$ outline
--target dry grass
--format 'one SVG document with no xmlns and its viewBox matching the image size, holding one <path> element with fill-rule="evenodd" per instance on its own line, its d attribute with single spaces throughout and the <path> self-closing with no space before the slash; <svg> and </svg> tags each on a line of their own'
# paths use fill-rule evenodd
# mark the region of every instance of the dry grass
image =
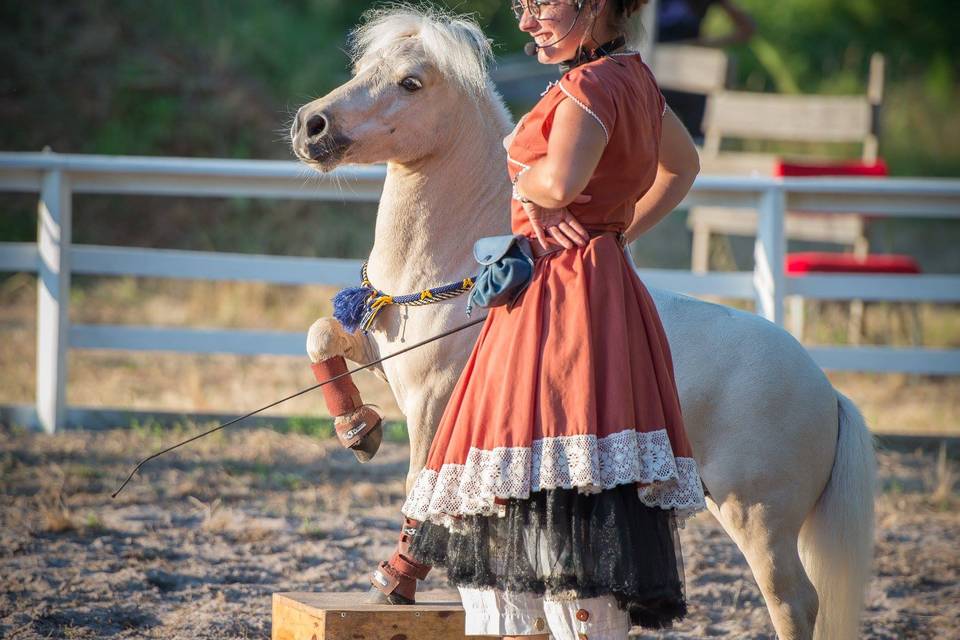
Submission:
<svg viewBox="0 0 960 640">
<path fill-rule="evenodd" d="M 946 510 L 955 501 L 955 488 L 958 479 L 958 475 L 955 462 L 949 459 L 945 441 L 941 445 L 931 485 L 930 501 L 936 507 Z"/>
<path fill-rule="evenodd" d="M 891 433 L 926 435 L 960 435 L 960 376 L 926 376 L 894 373 L 890 374 L 843 372 L 828 372 L 828 377 L 836 388 L 856 402 L 871 429 L 878 433 Z"/>
<path fill-rule="evenodd" d="M 77 522 L 67 505 L 63 496 L 66 479 L 60 467 L 56 465 L 51 465 L 49 474 L 47 476 L 48 481 L 36 497 L 36 508 L 39 515 L 39 531 L 54 533 L 62 533 L 78 529 Z"/>
<path fill-rule="evenodd" d="M 76 406 L 125 407 L 146 410 L 242 413 L 315 383 L 305 358 L 182 355 L 153 352 L 72 351 L 69 355 L 68 402 Z M 258 283 L 214 283 L 125 278 L 83 279 L 76 282 L 72 292 L 71 313 L 73 322 L 245 328 L 304 331 L 315 318 L 331 313 L 329 300 L 335 291 L 327 287 L 270 286 Z M 875 431 L 935 434 L 960 433 L 960 377 L 842 372 L 827 374 L 838 389 L 855 400 Z M 34 277 L 19 274 L 0 283 L 0 375 L 5 382 L 0 388 L 0 403 L 31 403 L 34 395 L 35 325 L 36 290 Z M 960 348 L 960 305 L 919 305 L 925 347 Z M 909 344 L 900 319 L 890 304 L 867 305 L 865 344 Z M 808 324 L 809 344 L 845 343 L 847 305 L 826 304 Z M 389 418 L 403 418 L 388 387 L 370 374 L 359 374 L 356 379 L 365 400 L 381 406 Z M 322 400 L 318 395 L 306 395 L 277 408 L 272 415 L 326 415 Z M 742 301 L 735 306 L 750 306 Z"/>
<path fill-rule="evenodd" d="M 40 530 L 49 533 L 62 533 L 77 530 L 79 527 L 75 517 L 67 506 L 62 494 L 62 485 L 54 489 L 50 488 L 41 495 L 36 503 L 40 517 Z"/>
<path fill-rule="evenodd" d="M 96 510 L 88 510 L 82 513 L 79 508 L 68 504 L 77 493 L 92 480 L 101 476 L 90 473 L 91 467 L 84 465 L 73 465 L 66 467 L 56 464 L 51 464 L 45 470 L 39 481 L 38 490 L 34 497 L 36 519 L 29 524 L 31 529 L 40 533 L 61 534 L 73 532 L 83 534 L 100 532 L 105 527 Z"/>
</svg>

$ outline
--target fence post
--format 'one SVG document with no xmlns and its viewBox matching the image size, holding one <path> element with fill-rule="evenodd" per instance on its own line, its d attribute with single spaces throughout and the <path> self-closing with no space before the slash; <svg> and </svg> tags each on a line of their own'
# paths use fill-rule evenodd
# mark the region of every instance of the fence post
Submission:
<svg viewBox="0 0 960 640">
<path fill-rule="evenodd" d="M 785 196 L 782 186 L 777 185 L 767 189 L 761 197 L 758 215 L 758 225 L 754 251 L 755 264 L 753 281 L 755 290 L 757 313 L 778 325 L 783 326 L 784 322 L 785 263 L 786 247 L 784 224 Z"/>
<path fill-rule="evenodd" d="M 69 323 L 71 215 L 71 198 L 69 178 L 56 168 L 44 174 L 38 208 L 38 231 L 37 238 L 39 258 L 38 279 L 36 393 L 36 407 L 39 424 L 45 432 L 52 433 L 63 426 L 65 417 L 67 362 L 66 358 Z"/>
</svg>

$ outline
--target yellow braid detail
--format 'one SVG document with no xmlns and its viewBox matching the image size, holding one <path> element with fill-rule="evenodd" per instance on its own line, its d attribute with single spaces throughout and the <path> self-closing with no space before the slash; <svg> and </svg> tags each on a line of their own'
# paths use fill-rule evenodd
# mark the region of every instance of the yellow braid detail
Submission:
<svg viewBox="0 0 960 640">
<path fill-rule="evenodd" d="M 388 305 L 393 303 L 393 297 L 389 295 L 384 294 L 374 299 L 371 304 L 371 308 L 378 310 L 384 306 Z"/>
<path fill-rule="evenodd" d="M 365 331 L 370 327 L 378 314 L 384 307 L 393 303 L 393 299 L 392 296 L 386 295 L 381 295 L 373 300 L 370 305 L 370 309 L 363 327 Z"/>
</svg>

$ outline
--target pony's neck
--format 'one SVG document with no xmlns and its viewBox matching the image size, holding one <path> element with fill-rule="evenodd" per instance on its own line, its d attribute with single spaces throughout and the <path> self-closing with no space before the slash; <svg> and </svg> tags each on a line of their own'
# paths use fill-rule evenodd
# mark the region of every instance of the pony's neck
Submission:
<svg viewBox="0 0 960 640">
<path fill-rule="evenodd" d="M 443 149 L 412 163 L 388 163 L 386 180 L 377 215 L 374 245 L 369 259 L 368 274 L 374 286 L 390 294 L 405 294 L 451 282 L 474 274 L 476 266 L 472 257 L 472 246 L 476 238 L 509 232 L 509 192 L 502 141 L 509 123 L 492 100 L 484 98 L 476 102 L 465 102 L 459 113 L 450 118 L 451 131 L 455 132 Z"/>
</svg>

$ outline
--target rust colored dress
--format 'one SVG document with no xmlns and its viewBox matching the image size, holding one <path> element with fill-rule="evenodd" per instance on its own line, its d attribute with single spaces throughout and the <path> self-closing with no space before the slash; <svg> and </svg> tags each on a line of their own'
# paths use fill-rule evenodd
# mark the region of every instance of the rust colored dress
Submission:
<svg viewBox="0 0 960 640">
<path fill-rule="evenodd" d="M 425 523 L 413 547 L 422 559 L 446 566 L 450 580 L 459 586 L 486 587 L 548 595 L 572 592 L 581 597 L 613 594 L 639 625 L 662 627 L 684 614 L 682 565 L 676 539 L 677 518 L 705 507 L 703 489 L 684 429 L 668 342 L 653 301 L 613 234 L 595 236 L 586 244 L 538 258 L 531 283 L 513 308 L 492 308 L 441 419 L 427 461 L 403 507 L 404 514 Z M 601 125 L 608 143 L 585 191 L 593 200 L 568 207 L 588 231 L 624 231 L 631 221 L 635 202 L 651 187 L 656 174 L 664 101 L 651 72 L 636 53 L 616 54 L 577 66 L 550 85 L 522 123 L 507 154 L 510 177 L 545 157 L 555 111 L 560 102 L 571 99 Z M 520 202 L 511 201 L 512 231 L 534 237 Z"/>
</svg>

